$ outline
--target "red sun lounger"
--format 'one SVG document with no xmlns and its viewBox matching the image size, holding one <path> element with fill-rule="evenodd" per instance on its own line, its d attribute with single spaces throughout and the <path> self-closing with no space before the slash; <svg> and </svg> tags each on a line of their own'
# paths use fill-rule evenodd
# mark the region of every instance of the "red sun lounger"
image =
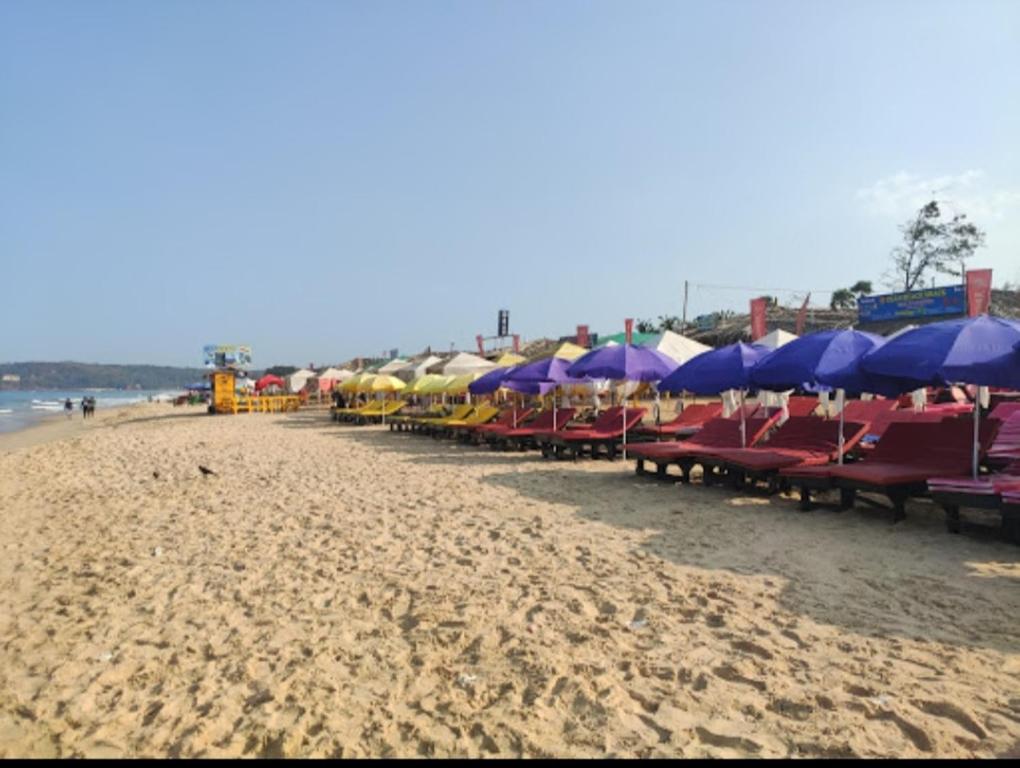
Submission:
<svg viewBox="0 0 1020 768">
<path fill-rule="evenodd" d="M 574 408 L 560 408 L 555 411 L 555 417 L 552 409 L 543 410 L 529 423 L 522 427 L 491 433 L 485 436 L 489 442 L 504 448 L 512 447 L 523 448 L 535 445 L 535 436 L 540 433 L 546 432 L 550 430 L 563 430 L 576 412 Z"/>
<path fill-rule="evenodd" d="M 615 459 L 618 447 L 622 442 L 625 429 L 629 432 L 634 430 L 641 422 L 646 412 L 644 407 L 614 407 L 602 413 L 590 427 L 553 433 L 546 433 L 540 438 L 536 438 L 541 446 L 544 457 L 554 456 L 558 458 L 578 458 L 587 448 L 589 455 L 594 459 L 603 447 L 609 460 Z"/>
<path fill-rule="evenodd" d="M 640 425 L 634 429 L 635 434 L 658 439 L 673 439 L 694 434 L 708 421 L 721 415 L 723 406 L 721 402 L 700 404 L 692 404 L 684 408 L 673 420 L 656 425 Z"/>
<path fill-rule="evenodd" d="M 741 425 L 739 420 L 721 417 L 707 422 L 696 435 L 682 442 L 641 443 L 628 447 L 628 456 L 636 460 L 635 472 L 640 475 L 646 474 L 646 462 L 656 465 L 656 476 L 661 479 L 668 478 L 668 466 L 675 464 L 680 468 L 682 482 L 688 482 L 691 468 L 700 462 L 700 457 L 711 455 L 715 450 L 741 447 Z M 778 420 L 779 413 L 768 417 L 753 417 L 745 421 L 746 445 L 754 446 Z"/>
<path fill-rule="evenodd" d="M 809 509 L 811 489 L 838 488 L 841 493 L 841 508 L 852 506 L 858 491 L 877 492 L 886 495 L 892 504 L 894 523 L 904 518 L 904 505 L 908 498 L 927 495 L 927 478 L 939 476 L 966 476 L 970 471 L 972 455 L 973 425 L 969 419 L 949 418 L 939 422 L 904 422 L 891 424 L 874 450 L 866 459 L 850 464 L 820 467 L 794 467 L 781 470 L 779 474 L 801 490 L 801 509 Z M 981 450 L 986 450 L 998 427 L 998 423 L 987 420 L 981 424 L 980 438 Z"/>
<path fill-rule="evenodd" d="M 838 460 L 840 449 L 839 444 L 840 424 L 838 420 L 820 419 L 812 416 L 790 417 L 767 440 L 754 447 L 717 450 L 703 460 L 704 478 L 710 485 L 713 468 L 726 475 L 738 486 L 746 479 L 770 481 L 770 487 L 775 491 L 778 471 L 783 468 L 825 465 Z M 852 449 L 866 433 L 866 424 L 846 420 L 843 425 L 844 452 Z"/>
<path fill-rule="evenodd" d="M 478 444 L 484 434 L 493 434 L 525 425 L 526 420 L 530 417 L 534 409 L 530 408 L 509 408 L 502 411 L 493 421 L 483 424 L 474 424 L 458 425 L 451 428 L 459 440 L 464 440 Z"/>
<path fill-rule="evenodd" d="M 874 399 L 872 400 L 849 400 L 845 401 L 843 416 L 846 421 L 862 422 L 869 425 L 884 415 L 897 410 L 898 404 L 897 399 Z"/>
<path fill-rule="evenodd" d="M 1020 460 L 1009 465 L 1001 472 L 977 478 L 956 476 L 929 478 L 927 482 L 929 494 L 933 500 L 943 508 L 946 514 L 947 527 L 950 532 L 957 533 L 961 530 L 960 510 L 964 508 L 997 510 L 1003 508 L 1004 498 L 1011 494 L 1020 494 Z M 1002 517 L 1003 532 L 1016 543 L 1020 544 L 1020 528 L 1016 527 L 1011 515 L 1004 513 Z"/>
<path fill-rule="evenodd" d="M 1003 518 L 1003 528 L 1008 538 L 1016 544 L 1020 544 L 1020 491 L 1010 490 L 1003 492 L 1000 507 Z"/>
<path fill-rule="evenodd" d="M 1004 409 L 1000 406 L 992 411 L 989 418 L 995 419 L 998 412 L 1006 417 L 1001 421 L 999 430 L 988 452 L 988 460 L 990 465 L 999 466 L 1020 460 L 1020 409 Z"/>
</svg>

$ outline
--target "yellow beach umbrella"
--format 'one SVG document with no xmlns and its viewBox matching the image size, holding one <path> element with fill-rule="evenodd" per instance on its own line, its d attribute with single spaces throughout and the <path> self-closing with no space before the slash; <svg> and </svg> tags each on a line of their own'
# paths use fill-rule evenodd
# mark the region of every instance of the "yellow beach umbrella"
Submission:
<svg viewBox="0 0 1020 768">
<path fill-rule="evenodd" d="M 442 391 L 448 394 L 462 394 L 468 391 L 468 385 L 478 379 L 483 374 L 477 372 L 453 376 Z"/>
<path fill-rule="evenodd" d="M 424 383 L 419 390 L 419 394 L 439 394 L 443 392 L 453 377 L 438 375 L 434 375 L 434 378 Z"/>
<path fill-rule="evenodd" d="M 371 391 L 371 385 L 375 378 L 377 378 L 377 374 L 371 373 L 366 373 L 360 378 L 355 390 L 361 393 L 366 393 Z"/>
<path fill-rule="evenodd" d="M 572 361 L 588 352 L 588 350 L 570 342 L 564 342 L 556 351 L 553 356 L 559 358 Z"/>
<path fill-rule="evenodd" d="M 515 353 L 507 352 L 502 355 L 495 363 L 497 367 L 507 367 L 527 362 L 527 358 Z"/>
<path fill-rule="evenodd" d="M 366 384 L 368 391 L 375 393 L 391 393 L 400 391 L 406 388 L 406 383 L 400 379 L 391 375 L 379 374 L 372 377 L 371 381 Z M 381 422 L 385 425 L 385 407 L 382 408 Z"/>
<path fill-rule="evenodd" d="M 346 392 L 353 392 L 357 391 L 360 383 L 368 374 L 362 372 L 355 375 L 344 382 L 340 386 L 341 391 Z"/>
<path fill-rule="evenodd" d="M 407 384 L 396 376 L 379 374 L 375 376 L 367 383 L 368 391 L 375 392 L 397 392 L 405 389 Z"/>
<path fill-rule="evenodd" d="M 436 374 L 425 374 L 412 381 L 404 391 L 408 394 L 423 394 L 427 392 L 426 387 L 434 382 L 438 379 L 444 378 Z"/>
</svg>

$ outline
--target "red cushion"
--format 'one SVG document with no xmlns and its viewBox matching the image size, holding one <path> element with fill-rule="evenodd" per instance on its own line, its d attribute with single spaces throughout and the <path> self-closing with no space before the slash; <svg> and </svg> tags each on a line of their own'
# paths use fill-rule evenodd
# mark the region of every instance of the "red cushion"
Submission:
<svg viewBox="0 0 1020 768">
<path fill-rule="evenodd" d="M 790 449 L 781 449 L 771 450 L 767 448 L 753 449 L 735 449 L 719 451 L 714 454 L 714 458 L 720 459 L 726 463 L 754 471 L 761 471 L 799 465 L 808 466 L 826 464 L 830 461 L 829 453 L 822 453 Z"/>
</svg>

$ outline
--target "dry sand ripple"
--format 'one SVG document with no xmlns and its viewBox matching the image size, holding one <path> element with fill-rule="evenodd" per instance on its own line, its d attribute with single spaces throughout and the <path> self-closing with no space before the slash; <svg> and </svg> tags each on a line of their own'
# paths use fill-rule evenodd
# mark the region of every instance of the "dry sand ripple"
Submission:
<svg viewBox="0 0 1020 768">
<path fill-rule="evenodd" d="M 1020 739 L 1020 568 L 1017 548 L 986 538 L 950 536 L 926 504 L 910 508 L 908 521 L 895 527 L 865 512 L 801 514 L 788 500 L 638 480 L 623 463 L 554 463 L 526 454 L 502 454 L 368 428 L 338 427 L 320 415 L 211 417 L 152 405 L 67 439 L 0 455 L 0 756 L 30 755 L 727 756 L 988 756 L 1015 753 Z M 199 463 L 218 472 L 203 478 Z"/>
</svg>

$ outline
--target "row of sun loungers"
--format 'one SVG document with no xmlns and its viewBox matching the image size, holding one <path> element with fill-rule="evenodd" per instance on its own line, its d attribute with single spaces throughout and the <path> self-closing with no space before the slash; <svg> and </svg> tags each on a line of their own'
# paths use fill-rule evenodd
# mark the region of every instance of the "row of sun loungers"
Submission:
<svg viewBox="0 0 1020 768">
<path fill-rule="evenodd" d="M 682 483 L 690 482 L 692 468 L 701 466 L 703 484 L 765 484 L 769 491 L 797 490 L 802 510 L 812 509 L 820 492 L 838 491 L 841 510 L 860 502 L 884 506 L 862 494 L 880 494 L 887 498 L 893 521 L 902 520 L 907 499 L 927 495 L 945 510 L 949 530 L 959 531 L 961 508 L 1000 509 L 1006 533 L 1020 544 L 1020 403 L 1001 403 L 979 426 L 980 458 L 997 473 L 971 479 L 973 420 L 960 402 L 919 412 L 897 409 L 897 400 L 848 401 L 843 414 L 841 448 L 839 419 L 817 415 L 818 402 L 814 397 L 790 398 L 787 420 L 781 424 L 782 409 L 745 405 L 743 420 L 738 412 L 722 418 L 722 403 L 691 404 L 672 420 L 658 425 L 642 425 L 645 408 L 626 407 L 627 452 L 636 462 L 637 474 L 647 474 L 651 466 L 658 478 L 672 478 L 668 468 L 678 466 Z M 393 431 L 406 431 L 506 450 L 540 449 L 547 458 L 617 457 L 622 449 L 625 410 L 620 406 L 605 410 L 590 424 L 576 424 L 577 409 L 500 409 L 488 403 L 456 406 L 450 413 L 433 412 L 411 417 L 399 413 L 393 400 L 386 420 Z M 381 419 L 384 405 L 371 409 L 350 409 L 333 417 L 359 424 Z"/>
</svg>

